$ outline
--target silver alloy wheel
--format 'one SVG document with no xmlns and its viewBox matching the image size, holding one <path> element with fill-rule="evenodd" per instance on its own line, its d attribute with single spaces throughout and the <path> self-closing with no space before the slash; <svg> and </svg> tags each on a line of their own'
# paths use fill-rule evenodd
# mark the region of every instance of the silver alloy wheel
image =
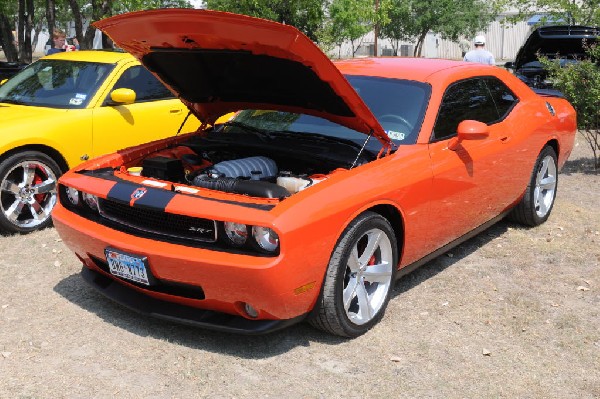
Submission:
<svg viewBox="0 0 600 399">
<path fill-rule="evenodd" d="M 50 214 L 57 201 L 57 177 L 50 167 L 41 162 L 32 160 L 18 163 L 11 168 L 0 183 L 1 210 L 8 221 L 17 227 L 29 229 L 39 226 L 50 218 Z"/>
<path fill-rule="evenodd" d="M 546 155 L 540 164 L 540 166 L 536 176 L 536 180 L 533 198 L 534 200 L 534 205 L 537 216 L 541 218 L 545 217 L 552 207 L 555 196 L 557 181 L 557 168 L 553 157 L 549 155 Z"/>
<path fill-rule="evenodd" d="M 357 240 L 352 249 L 347 262 L 346 272 L 344 277 L 343 296 L 343 305 L 347 316 L 354 324 L 362 325 L 372 320 L 382 308 L 385 302 L 392 280 L 393 254 L 391 242 L 385 232 L 376 228 L 368 231 Z"/>
</svg>

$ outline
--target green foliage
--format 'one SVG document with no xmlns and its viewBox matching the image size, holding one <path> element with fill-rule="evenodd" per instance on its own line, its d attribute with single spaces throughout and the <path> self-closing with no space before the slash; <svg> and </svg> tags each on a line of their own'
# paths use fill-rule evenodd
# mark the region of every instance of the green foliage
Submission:
<svg viewBox="0 0 600 399">
<path fill-rule="evenodd" d="M 327 28 L 330 38 L 335 44 L 339 45 L 347 40 L 351 42 L 353 55 L 356 51 L 359 45 L 354 42 L 373 29 L 376 19 L 374 3 L 372 0 L 332 0 L 329 9 L 329 14 L 330 18 Z"/>
<path fill-rule="evenodd" d="M 121 0 L 113 4 L 112 11 L 113 15 L 129 12 L 143 10 L 165 8 L 194 8 L 188 0 Z"/>
<path fill-rule="evenodd" d="M 577 111 L 578 127 L 580 132 L 585 138 L 593 151 L 596 170 L 600 168 L 600 61 L 600 46 L 594 45 L 586 48 L 587 59 L 562 67 L 556 61 L 543 57 L 539 57 L 540 61 L 549 72 L 549 77 L 554 82 L 554 87 L 561 91 Z"/>
<path fill-rule="evenodd" d="M 500 11 L 499 3 L 481 0 L 382 0 L 386 3 L 384 8 L 387 12 L 388 23 L 382 26 L 381 35 L 394 41 L 405 40 L 416 40 L 415 55 L 419 57 L 427 32 L 437 32 L 442 38 L 457 41 L 460 36 L 471 36 L 485 28 L 495 17 Z"/>
<path fill-rule="evenodd" d="M 540 22 L 544 23 L 553 21 L 565 24 L 590 25 L 600 25 L 600 1 L 596 0 L 579 0 L 575 1 L 571 0 L 504 0 L 507 7 L 516 8 L 519 12 L 512 20 L 518 19 L 521 20 L 526 17 L 536 14 L 545 14 L 546 18 Z"/>
<path fill-rule="evenodd" d="M 319 38 L 319 33 L 323 25 L 324 19 L 324 0 L 274 0 L 270 1 L 258 0 L 206 0 L 205 4 L 208 9 L 231 12 L 241 14 L 267 19 L 294 26 L 316 42 Z"/>
</svg>

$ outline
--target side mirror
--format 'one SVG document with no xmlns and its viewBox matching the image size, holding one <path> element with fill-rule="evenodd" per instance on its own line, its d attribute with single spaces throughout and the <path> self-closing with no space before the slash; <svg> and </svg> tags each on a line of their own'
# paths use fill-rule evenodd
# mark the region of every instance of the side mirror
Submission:
<svg viewBox="0 0 600 399">
<path fill-rule="evenodd" d="M 0 86 L 4 84 L 4 83 L 8 81 L 8 79 L 4 79 L 0 81 Z"/>
<path fill-rule="evenodd" d="M 136 93 L 132 89 L 124 88 L 120 88 L 115 90 L 110 93 L 110 97 L 113 102 L 118 105 L 125 105 L 134 103 L 136 98 Z"/>
<path fill-rule="evenodd" d="M 464 120 L 458 125 L 457 130 L 457 136 L 455 137 L 449 142 L 448 147 L 450 150 L 455 151 L 463 140 L 480 140 L 489 137 L 489 129 L 488 125 L 482 122 L 477 121 L 473 120 Z"/>
<path fill-rule="evenodd" d="M 504 65 L 505 68 L 508 69 L 514 69 L 515 65 L 514 62 L 510 61 L 511 62 L 506 62 Z"/>
</svg>

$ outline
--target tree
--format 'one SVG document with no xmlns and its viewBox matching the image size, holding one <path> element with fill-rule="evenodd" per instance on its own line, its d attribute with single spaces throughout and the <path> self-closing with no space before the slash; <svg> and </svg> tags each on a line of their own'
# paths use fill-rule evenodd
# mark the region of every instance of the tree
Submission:
<svg viewBox="0 0 600 399">
<path fill-rule="evenodd" d="M 329 13 L 330 19 L 328 25 L 328 38 L 338 45 L 347 40 L 351 43 L 353 58 L 362 41 L 356 41 L 361 39 L 364 35 L 373 29 L 376 21 L 376 17 L 374 3 L 372 0 L 332 0 L 329 9 Z"/>
<path fill-rule="evenodd" d="M 34 12 L 34 4 L 33 0 L 19 0 L 18 22 L 19 20 L 18 29 L 19 55 L 19 59 L 23 62 L 32 63 L 32 52 L 31 33 L 33 28 Z"/>
<path fill-rule="evenodd" d="M 13 1 L 15 0 L 0 0 L 0 44 L 8 61 L 13 62 L 18 60 L 18 51 L 15 45 L 16 36 L 15 38 L 12 33 L 14 24 L 13 16 L 16 15 L 18 4 Z"/>
<path fill-rule="evenodd" d="M 515 8 L 520 12 L 512 19 L 517 18 L 521 20 L 532 15 L 539 14 L 544 14 L 543 22 L 553 22 L 562 24 L 581 25 L 591 25 L 600 26 L 600 1 L 595 0 L 507 0 L 507 4 L 513 8 Z"/>
<path fill-rule="evenodd" d="M 324 0 L 274 0 L 270 1 L 250 0 L 205 0 L 206 8 L 210 9 L 230 12 L 252 16 L 271 20 L 294 26 L 316 42 L 320 37 L 318 33 L 322 27 L 324 22 Z"/>
<path fill-rule="evenodd" d="M 96 32 L 96 28 L 91 23 L 116 14 L 140 10 L 172 7 L 187 8 L 192 7 L 188 0 L 125 0 L 121 1 L 107 0 L 93 0 L 89 1 L 83 0 L 67 0 L 71 10 L 71 16 L 75 24 L 75 28 L 76 36 L 80 44 L 80 49 L 89 49 L 93 47 L 93 42 Z M 106 45 L 107 41 L 103 40 L 103 45 Z M 87 27 L 84 30 L 86 23 Z"/>
<path fill-rule="evenodd" d="M 478 31 L 483 30 L 495 17 L 499 12 L 500 3 L 489 2 L 481 0 L 384 0 L 392 4 L 384 8 L 388 11 L 388 23 L 382 27 L 382 35 L 396 41 L 403 40 L 416 40 L 414 56 L 421 56 L 423 46 L 426 36 L 430 32 L 435 32 L 445 39 L 457 41 L 460 36 L 473 35 Z"/>
<path fill-rule="evenodd" d="M 598 62 L 600 58 L 600 45 L 593 45 L 586 48 L 587 58 L 575 63 L 569 63 L 566 67 L 561 67 L 559 62 L 543 57 L 539 57 L 540 61 L 549 72 L 549 77 L 554 83 L 554 87 L 561 91 L 577 111 L 577 122 L 579 131 L 583 136 L 592 150 L 594 158 L 594 166 L 596 170 L 600 169 L 600 66 Z"/>
<path fill-rule="evenodd" d="M 392 47 L 393 55 L 397 57 L 400 44 L 400 41 L 409 41 L 416 37 L 418 33 L 414 25 L 407 24 L 411 16 L 411 10 L 410 3 L 406 0 L 382 0 L 381 9 L 387 20 L 382 23 L 380 29 L 380 33 L 381 37 L 389 39 L 390 43 Z"/>
</svg>

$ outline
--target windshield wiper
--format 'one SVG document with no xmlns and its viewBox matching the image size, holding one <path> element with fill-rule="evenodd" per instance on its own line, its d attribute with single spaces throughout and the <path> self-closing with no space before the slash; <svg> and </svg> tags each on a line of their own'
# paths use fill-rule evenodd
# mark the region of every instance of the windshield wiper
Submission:
<svg viewBox="0 0 600 399">
<path fill-rule="evenodd" d="M 233 121 L 229 121 L 222 124 L 221 130 L 227 127 L 237 127 L 248 132 L 253 133 L 262 139 L 267 138 L 272 139 L 273 137 L 272 132 L 255 127 L 241 122 Z"/>
<path fill-rule="evenodd" d="M 361 145 L 349 139 L 342 138 L 333 136 L 329 136 L 317 133 L 306 132 L 290 131 L 279 131 L 275 133 L 274 132 L 274 136 L 293 136 L 296 138 L 304 138 L 335 143 L 344 144 L 352 147 L 357 149 L 361 149 L 363 147 Z"/>
<path fill-rule="evenodd" d="M 0 98 L 0 103 L 4 103 L 18 105 L 29 105 L 24 102 L 12 99 L 5 98 L 5 99 Z"/>
</svg>

